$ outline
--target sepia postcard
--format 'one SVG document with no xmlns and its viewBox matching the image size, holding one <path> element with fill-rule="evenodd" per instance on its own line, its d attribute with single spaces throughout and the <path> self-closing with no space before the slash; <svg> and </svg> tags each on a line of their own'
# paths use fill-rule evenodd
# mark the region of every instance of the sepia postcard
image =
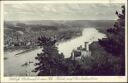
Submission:
<svg viewBox="0 0 128 83">
<path fill-rule="evenodd" d="M 36 0 L 5 0 L 0 2 L 0 13 L 1 17 L 0 26 L 0 63 L 1 76 L 0 78 L 2 83 L 13 82 L 11 83 L 22 82 L 40 82 L 44 83 L 49 82 L 106 82 L 127 82 L 127 21 L 127 0 L 64 0 Z"/>
</svg>

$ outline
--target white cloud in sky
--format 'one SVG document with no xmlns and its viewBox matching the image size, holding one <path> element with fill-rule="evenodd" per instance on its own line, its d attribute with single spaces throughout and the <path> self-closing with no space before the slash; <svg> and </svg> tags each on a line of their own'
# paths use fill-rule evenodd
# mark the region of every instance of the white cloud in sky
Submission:
<svg viewBox="0 0 128 83">
<path fill-rule="evenodd" d="M 91 4 L 70 4 L 72 3 L 64 4 L 43 4 L 35 3 L 37 4 L 31 3 L 31 4 L 26 3 L 24 4 L 5 4 L 4 7 L 4 12 L 5 20 L 111 20 L 116 19 L 115 11 L 121 9 L 121 6 L 122 4 Z"/>
</svg>

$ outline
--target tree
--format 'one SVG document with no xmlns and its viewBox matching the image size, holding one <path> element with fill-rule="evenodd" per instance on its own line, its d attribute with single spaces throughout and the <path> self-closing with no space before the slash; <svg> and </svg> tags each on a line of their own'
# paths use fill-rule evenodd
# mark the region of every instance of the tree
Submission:
<svg viewBox="0 0 128 83">
<path fill-rule="evenodd" d="M 37 59 L 39 62 L 34 65 L 38 66 L 35 68 L 35 72 L 38 72 L 38 75 L 41 76 L 51 76 L 62 75 L 66 75 L 67 68 L 66 68 L 64 59 L 64 55 L 62 54 L 63 53 L 59 54 L 56 46 L 55 47 L 56 40 L 55 40 L 51 38 L 43 37 L 38 38 L 39 42 L 38 42 L 40 47 L 41 45 L 43 48 L 42 53 L 36 55 L 38 56 L 34 59 Z"/>
<path fill-rule="evenodd" d="M 115 13 L 118 17 L 118 18 L 115 23 L 114 26 L 108 29 L 107 28 L 108 35 L 107 33 L 107 38 L 106 38 L 99 40 L 99 44 L 109 53 L 110 53 L 114 56 L 116 56 L 120 57 L 121 61 L 120 63 L 122 64 L 120 64 L 122 69 L 121 70 L 121 74 L 123 74 L 124 76 L 125 71 L 124 73 L 125 67 L 125 6 L 122 6 L 122 13 L 120 13 L 116 11 L 116 13 Z"/>
</svg>

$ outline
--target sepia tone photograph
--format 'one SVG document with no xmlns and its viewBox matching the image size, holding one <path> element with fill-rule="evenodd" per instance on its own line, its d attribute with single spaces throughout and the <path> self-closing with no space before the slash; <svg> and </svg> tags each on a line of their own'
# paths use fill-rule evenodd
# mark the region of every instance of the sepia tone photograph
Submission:
<svg viewBox="0 0 128 83">
<path fill-rule="evenodd" d="M 4 54 L 4 77 L 21 76 L 125 76 L 125 47 L 125 3 L 67 3 L 60 3 L 62 4 L 52 3 L 15 3 L 11 4 L 3 4 L 4 9 L 3 13 L 4 13 Z"/>
</svg>

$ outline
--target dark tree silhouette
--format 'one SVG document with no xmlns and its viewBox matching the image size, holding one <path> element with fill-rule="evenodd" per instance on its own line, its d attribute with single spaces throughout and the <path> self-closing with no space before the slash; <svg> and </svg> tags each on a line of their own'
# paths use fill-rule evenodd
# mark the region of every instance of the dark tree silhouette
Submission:
<svg viewBox="0 0 128 83">
<path fill-rule="evenodd" d="M 113 56 L 117 56 L 121 58 L 121 63 L 120 61 L 122 69 L 121 71 L 121 75 L 122 73 L 124 76 L 125 71 L 124 73 L 125 67 L 125 6 L 122 6 L 122 12 L 120 13 L 116 11 L 116 13 L 115 13 L 118 17 L 118 18 L 115 23 L 114 26 L 108 29 L 107 28 L 108 35 L 107 33 L 107 38 L 105 38 L 101 40 L 99 40 L 99 44 L 103 47 L 104 47 L 104 48 L 107 52 L 112 54 Z"/>
<path fill-rule="evenodd" d="M 61 52 L 61 54 L 59 54 L 56 46 L 55 47 L 56 40 L 55 40 L 51 38 L 43 37 L 38 38 L 39 42 L 38 42 L 40 47 L 41 45 L 43 48 L 42 53 L 36 55 L 38 56 L 34 59 L 37 59 L 38 61 L 38 63 L 34 64 L 38 67 L 35 68 L 35 72 L 38 72 L 38 75 L 41 76 L 51 76 L 62 75 L 66 75 L 66 66 L 63 64 L 65 63 L 64 60 L 64 56 Z"/>
<path fill-rule="evenodd" d="M 100 41 L 92 45 L 92 56 L 80 61 L 74 60 L 69 59 L 71 58 L 64 58 L 64 56 L 62 53 L 60 54 L 57 49 L 56 44 L 57 41 L 53 38 L 43 37 L 38 38 L 39 47 L 40 46 L 44 47 L 43 48 L 42 52 L 39 54 L 38 53 L 36 58 L 38 61 L 39 62 L 34 65 L 36 65 L 35 72 L 38 72 L 38 75 L 41 76 L 79 76 L 84 75 L 82 76 L 93 75 L 124 75 L 125 73 L 125 35 L 125 8 L 126 7 L 122 6 L 122 13 L 120 13 L 116 11 L 116 14 L 118 17 L 119 18 L 111 28 L 107 29 L 108 35 L 107 33 L 107 38 L 106 38 L 99 40 Z M 97 50 L 97 45 L 99 45 L 99 47 Z M 94 45 L 96 44 L 96 46 Z M 114 56 L 111 56 L 112 55 Z"/>
</svg>

